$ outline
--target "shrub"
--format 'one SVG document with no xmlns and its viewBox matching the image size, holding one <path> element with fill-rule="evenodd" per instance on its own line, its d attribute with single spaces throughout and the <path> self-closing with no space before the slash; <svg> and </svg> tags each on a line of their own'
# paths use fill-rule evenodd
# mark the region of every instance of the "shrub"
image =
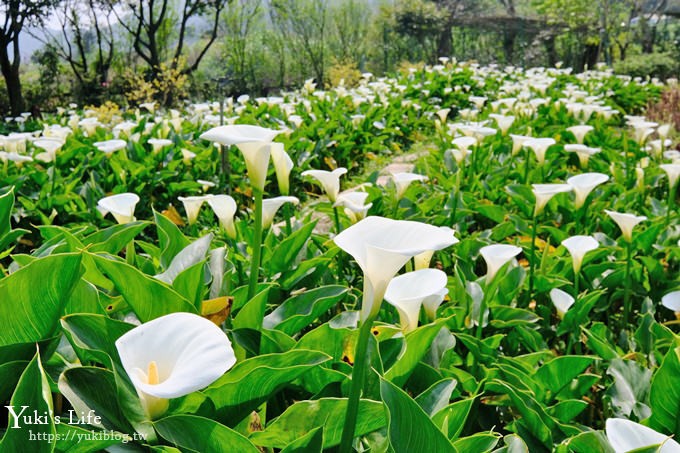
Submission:
<svg viewBox="0 0 680 453">
<path fill-rule="evenodd" d="M 680 62 L 670 53 L 657 53 L 635 55 L 627 58 L 614 64 L 614 69 L 616 73 L 629 75 L 635 77 L 657 77 L 662 79 L 666 79 L 672 77 L 677 77 L 680 72 Z"/>
</svg>

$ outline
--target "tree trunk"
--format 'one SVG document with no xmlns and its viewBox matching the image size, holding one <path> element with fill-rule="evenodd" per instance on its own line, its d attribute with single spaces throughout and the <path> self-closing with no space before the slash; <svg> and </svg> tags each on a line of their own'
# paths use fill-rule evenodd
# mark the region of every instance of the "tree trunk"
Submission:
<svg viewBox="0 0 680 453">
<path fill-rule="evenodd" d="M 545 45 L 548 61 L 548 67 L 554 67 L 557 62 L 557 55 L 555 43 L 555 37 L 551 34 L 545 41 Z"/>
<path fill-rule="evenodd" d="M 588 69 L 592 70 L 597 64 L 599 56 L 599 45 L 587 44 L 585 46 L 583 58 L 584 62 Z"/>
<path fill-rule="evenodd" d="M 435 55 L 435 58 L 442 57 L 452 57 L 452 24 L 448 20 L 440 34 L 438 39 L 437 50 L 437 55 Z"/>
<path fill-rule="evenodd" d="M 24 111 L 24 102 L 19 74 L 19 65 L 10 61 L 7 47 L 0 46 L 0 69 L 5 80 L 11 111 L 13 115 L 18 115 Z M 17 61 L 17 56 L 12 59 Z"/>
<path fill-rule="evenodd" d="M 513 64 L 514 52 L 514 47 L 517 35 L 517 31 L 513 29 L 505 30 L 503 34 L 503 48 L 505 59 L 508 64 Z"/>
</svg>

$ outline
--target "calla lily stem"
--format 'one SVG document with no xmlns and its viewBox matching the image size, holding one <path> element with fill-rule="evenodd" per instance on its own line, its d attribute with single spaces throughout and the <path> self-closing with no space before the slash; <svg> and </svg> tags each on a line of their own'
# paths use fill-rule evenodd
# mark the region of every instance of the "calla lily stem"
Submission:
<svg viewBox="0 0 680 453">
<path fill-rule="evenodd" d="M 627 251 L 625 272 L 624 279 L 624 324 L 627 328 L 630 320 L 631 303 L 630 298 L 631 292 L 630 271 L 632 259 L 632 241 L 627 241 Z"/>
<path fill-rule="evenodd" d="M 256 290 L 259 277 L 259 270 L 261 257 L 262 241 L 262 232 L 263 228 L 262 221 L 263 199 L 263 192 L 257 189 L 254 189 L 255 206 L 254 209 L 254 224 L 253 251 L 250 271 L 248 291 L 248 300 L 252 299 L 255 295 Z"/>
<path fill-rule="evenodd" d="M 336 232 L 336 234 L 339 234 L 342 230 L 339 215 L 338 207 L 333 207 L 334 215 L 334 220 Z"/>
<path fill-rule="evenodd" d="M 352 371 L 351 384 L 345 420 L 339 451 L 341 453 L 352 453 L 352 444 L 354 437 L 361 393 L 364 384 L 368 360 L 367 353 L 368 342 L 371 335 L 371 328 L 374 320 L 370 318 L 363 322 L 359 329 L 359 336 L 355 350 L 354 363 Z"/>
<path fill-rule="evenodd" d="M 676 187 L 674 186 L 669 186 L 668 196 L 667 201 L 667 209 L 665 221 L 666 226 L 670 228 L 670 222 L 671 212 L 673 212 L 675 197 Z"/>
<path fill-rule="evenodd" d="M 530 303 L 532 299 L 534 282 L 535 254 L 535 250 L 537 227 L 537 214 L 534 214 L 532 222 L 532 232 L 530 249 L 529 260 L 529 282 L 528 303 Z"/>
</svg>

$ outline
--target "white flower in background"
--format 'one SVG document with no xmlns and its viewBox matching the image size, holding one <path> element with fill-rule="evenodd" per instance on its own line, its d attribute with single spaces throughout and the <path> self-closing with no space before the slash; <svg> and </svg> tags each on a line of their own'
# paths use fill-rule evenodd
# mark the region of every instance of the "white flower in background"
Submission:
<svg viewBox="0 0 680 453">
<path fill-rule="evenodd" d="M 648 219 L 644 216 L 637 216 L 633 214 L 626 213 L 622 213 L 606 210 L 604 211 L 616 222 L 620 229 L 624 238 L 628 242 L 632 242 L 632 232 L 634 227 L 639 223 Z"/>
<path fill-rule="evenodd" d="M 487 267 L 486 281 L 487 283 L 491 281 L 503 265 L 516 257 L 522 250 L 520 247 L 506 244 L 493 244 L 481 248 L 480 253 L 486 263 Z"/>
<path fill-rule="evenodd" d="M 263 199 L 263 210 L 262 223 L 263 228 L 268 228 L 272 223 L 278 209 L 286 203 L 291 203 L 295 205 L 299 204 L 299 199 L 295 197 L 291 196 L 280 196 L 275 198 Z"/>
<path fill-rule="evenodd" d="M 365 204 L 369 194 L 365 192 L 356 190 L 350 190 L 339 194 L 333 207 L 345 207 L 345 212 L 353 223 L 355 223 L 366 217 L 368 210 L 372 207 L 372 203 Z"/>
<path fill-rule="evenodd" d="M 658 124 L 654 122 L 640 121 L 632 123 L 633 131 L 633 137 L 636 142 L 641 145 L 645 142 L 650 135 L 654 133 L 654 129 Z"/>
<path fill-rule="evenodd" d="M 44 138 L 40 139 L 33 140 L 33 145 L 38 148 L 45 150 L 35 156 L 36 160 L 39 160 L 43 162 L 53 162 L 56 158 L 56 153 L 64 146 L 64 141 L 60 139 L 52 138 Z"/>
<path fill-rule="evenodd" d="M 17 167 L 22 167 L 25 162 L 32 162 L 33 158 L 29 156 L 22 155 L 15 152 L 9 153 L 4 151 L 0 151 L 0 159 L 2 162 L 13 161 Z"/>
<path fill-rule="evenodd" d="M 447 276 L 443 271 L 436 269 L 424 269 L 406 273 L 393 278 L 388 285 L 383 299 L 399 310 L 401 328 L 406 332 L 414 331 L 418 325 L 418 317 L 421 306 L 424 306 L 429 319 L 435 319 L 437 309 L 448 292 L 447 286 Z"/>
<path fill-rule="evenodd" d="M 236 231 L 234 221 L 234 217 L 237 210 L 237 205 L 234 199 L 228 195 L 215 195 L 208 198 L 206 201 L 212 209 L 217 217 L 222 227 L 230 238 L 235 239 L 236 237 Z"/>
<path fill-rule="evenodd" d="M 94 148 L 95 147 L 100 151 L 110 156 L 113 152 L 123 149 L 127 148 L 127 142 L 123 140 L 117 139 L 111 139 L 113 140 L 102 141 L 93 143 Z"/>
<path fill-rule="evenodd" d="M 669 189 L 671 190 L 674 188 L 680 177 L 680 164 L 676 163 L 672 164 L 663 164 L 659 166 L 667 174 L 669 181 Z"/>
<path fill-rule="evenodd" d="M 77 123 L 84 132 L 88 137 L 94 135 L 96 132 L 97 127 L 102 126 L 96 117 L 92 117 L 88 118 L 85 118 Z"/>
<path fill-rule="evenodd" d="M 133 385 L 149 418 L 156 419 L 168 409 L 168 399 L 184 396 L 212 384 L 236 363 L 236 358 L 230 342 L 225 333 L 212 322 L 200 316 L 189 313 L 173 313 L 155 319 L 132 329 L 116 340 L 115 344 L 123 366 Z"/>
<path fill-rule="evenodd" d="M 149 141 L 148 142 L 152 147 L 154 155 L 155 154 L 159 153 L 163 148 L 174 145 L 172 141 L 168 139 L 164 139 L 151 138 L 147 140 Z"/>
<path fill-rule="evenodd" d="M 146 109 L 149 113 L 153 114 L 155 113 L 156 103 L 154 102 L 149 102 L 145 103 L 141 103 L 139 106 L 142 108 Z"/>
<path fill-rule="evenodd" d="M 272 161 L 274 165 L 276 175 L 279 188 L 282 195 L 288 195 L 289 191 L 289 176 L 294 164 L 288 153 L 284 149 L 284 145 L 281 143 L 272 143 L 270 148 Z"/>
<path fill-rule="evenodd" d="M 427 181 L 427 177 L 423 175 L 406 172 L 400 173 L 392 173 L 392 179 L 396 188 L 396 193 L 397 199 L 401 199 L 405 194 L 411 182 L 416 181 Z"/>
<path fill-rule="evenodd" d="M 527 147 L 533 150 L 537 159 L 538 163 L 542 165 L 545 161 L 546 152 L 548 148 L 556 143 L 555 139 L 549 138 L 532 138 L 525 141 L 523 146 Z"/>
<path fill-rule="evenodd" d="M 452 140 L 451 144 L 461 151 L 460 156 L 462 156 L 460 159 L 456 156 L 456 161 L 460 164 L 464 159 L 465 156 L 471 153 L 470 147 L 476 146 L 478 142 L 476 138 L 467 136 L 460 136 L 462 137 L 457 137 Z"/>
<path fill-rule="evenodd" d="M 510 134 L 510 138 L 511 137 L 513 142 L 512 151 L 512 155 L 513 155 L 517 154 L 528 140 L 533 139 L 533 137 L 527 136 L 522 135 Z"/>
<path fill-rule="evenodd" d="M 654 154 L 657 158 L 661 157 L 663 151 L 672 145 L 672 140 L 668 139 L 663 140 L 658 138 L 657 140 L 653 140 L 649 141 L 646 149 L 650 152 Z"/>
<path fill-rule="evenodd" d="M 475 105 L 477 109 L 481 110 L 487 100 L 487 98 L 486 97 L 478 96 L 471 96 L 467 99 Z"/>
<path fill-rule="evenodd" d="M 216 187 L 216 183 L 207 180 L 197 179 L 196 182 L 201 185 L 203 192 L 205 192 L 212 188 Z"/>
<path fill-rule="evenodd" d="M 661 302 L 663 306 L 673 311 L 680 320 L 680 290 L 676 290 L 666 294 L 662 297 Z"/>
<path fill-rule="evenodd" d="M 573 152 L 577 154 L 581 167 L 587 167 L 588 163 L 590 157 L 600 152 L 602 150 L 599 148 L 595 148 L 586 146 L 582 144 L 567 144 L 563 146 L 566 152 Z"/>
<path fill-rule="evenodd" d="M 670 134 L 671 128 L 672 128 L 672 124 L 662 124 L 657 127 L 657 133 L 661 141 L 663 141 L 667 139 Z"/>
<path fill-rule="evenodd" d="M 243 154 L 245 160 L 249 178 L 254 189 L 263 191 L 265 185 L 270 154 L 270 145 L 273 140 L 281 131 L 250 125 L 228 125 L 213 128 L 202 134 L 200 138 L 225 145 L 236 145 Z"/>
<path fill-rule="evenodd" d="M 203 195 L 205 196 L 200 196 L 178 197 L 178 200 L 183 203 L 184 208 L 187 215 L 189 225 L 194 224 L 197 220 L 199 213 L 203 203 L 207 201 L 213 197 L 213 195 Z"/>
<path fill-rule="evenodd" d="M 588 196 L 597 186 L 606 182 L 609 180 L 609 176 L 601 173 L 596 173 L 586 173 L 574 176 L 567 179 L 567 184 L 571 186 L 575 194 L 575 205 L 576 209 L 581 208 L 585 202 Z"/>
<path fill-rule="evenodd" d="M 656 446 L 660 446 L 656 451 L 659 453 L 676 453 L 680 452 L 680 444 L 671 438 L 643 425 L 625 419 L 617 418 L 609 418 L 606 422 L 605 432 L 608 440 L 615 453 L 624 453 Z"/>
<path fill-rule="evenodd" d="M 104 217 L 106 214 L 111 213 L 119 224 L 125 224 L 135 220 L 134 213 L 136 205 L 140 200 L 139 196 L 133 193 L 121 193 L 100 199 L 97 205 L 97 208 Z"/>
<path fill-rule="evenodd" d="M 181 151 L 183 163 L 188 166 L 195 157 L 196 157 L 196 153 L 184 148 L 182 148 Z"/>
<path fill-rule="evenodd" d="M 587 125 L 578 125 L 567 128 L 567 131 L 571 132 L 574 136 L 578 144 L 584 144 L 584 139 L 587 134 L 594 129 L 593 126 Z"/>
<path fill-rule="evenodd" d="M 590 236 L 576 235 L 563 240 L 561 244 L 568 250 L 572 257 L 574 273 L 578 274 L 581 268 L 584 257 L 588 252 L 597 249 L 599 246 L 599 242 L 594 237 Z"/>
<path fill-rule="evenodd" d="M 515 118 L 514 116 L 507 116 L 496 114 L 490 114 L 489 117 L 495 120 L 496 123 L 501 131 L 502 135 L 506 135 L 508 131 L 514 122 Z"/>
<path fill-rule="evenodd" d="M 364 286 L 361 318 L 363 322 L 377 314 L 389 283 L 396 273 L 414 256 L 428 250 L 439 250 L 453 244 L 455 239 L 449 231 L 430 225 L 418 222 L 398 220 L 371 216 L 357 223 L 338 234 L 333 240 L 341 249 L 353 256 L 364 274 Z"/>
<path fill-rule="evenodd" d="M 330 202 L 335 203 L 340 190 L 340 176 L 341 176 L 347 173 L 347 168 L 340 167 L 332 171 L 318 170 L 309 170 L 302 172 L 301 176 L 310 176 L 316 179 L 320 183 L 328 197 Z"/>
<path fill-rule="evenodd" d="M 575 300 L 573 297 L 564 291 L 557 288 L 553 288 L 550 292 L 550 297 L 560 319 L 563 319 L 565 314 L 571 307 L 574 304 Z"/>
<path fill-rule="evenodd" d="M 451 109 L 449 108 L 444 108 L 437 111 L 436 114 L 441 122 L 442 124 L 446 123 L 447 117 Z"/>
<path fill-rule="evenodd" d="M 532 190 L 535 196 L 536 200 L 534 215 L 535 216 L 539 215 L 552 197 L 560 193 L 570 192 L 573 188 L 568 184 L 532 184 Z"/>
</svg>

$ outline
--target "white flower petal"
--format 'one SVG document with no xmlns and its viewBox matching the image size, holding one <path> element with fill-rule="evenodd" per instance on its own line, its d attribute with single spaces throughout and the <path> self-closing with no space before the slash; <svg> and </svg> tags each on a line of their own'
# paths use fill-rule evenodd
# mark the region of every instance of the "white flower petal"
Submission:
<svg viewBox="0 0 680 453">
<path fill-rule="evenodd" d="M 680 452 L 680 444 L 674 440 L 650 428 L 628 420 L 617 418 L 611 418 L 606 420 L 606 437 L 616 453 L 624 453 L 646 447 L 663 444 L 658 453 L 676 453 Z"/>
</svg>

